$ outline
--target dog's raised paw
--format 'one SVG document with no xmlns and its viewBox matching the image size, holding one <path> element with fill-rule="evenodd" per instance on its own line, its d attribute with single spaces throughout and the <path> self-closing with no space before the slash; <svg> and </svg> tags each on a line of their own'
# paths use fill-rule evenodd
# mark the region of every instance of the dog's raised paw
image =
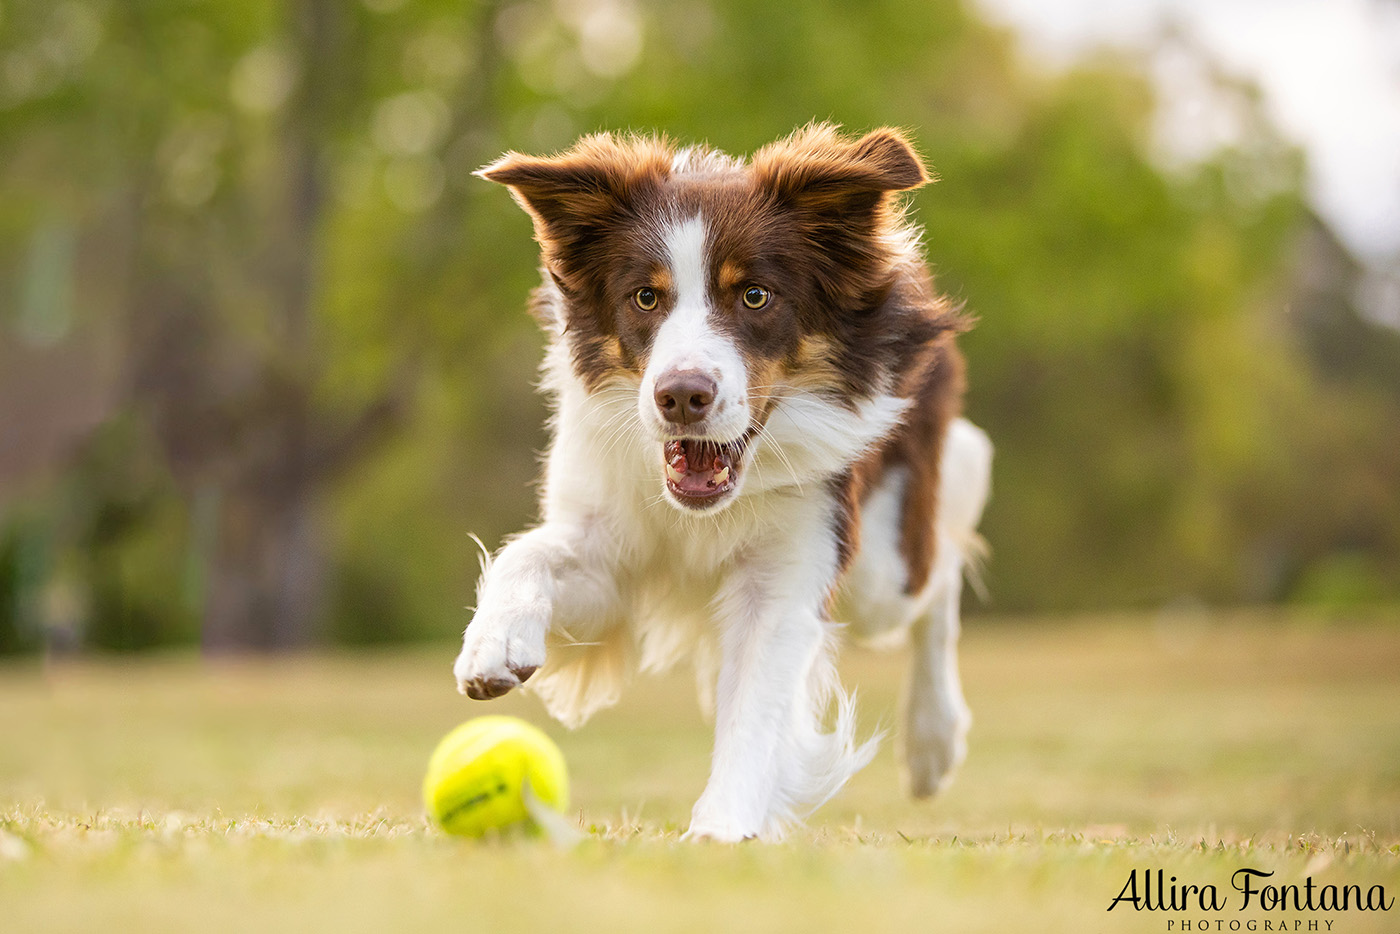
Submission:
<svg viewBox="0 0 1400 934">
<path fill-rule="evenodd" d="M 488 678 L 486 679 L 476 679 L 465 682 L 459 682 L 459 689 L 473 700 L 487 700 L 502 696 L 521 683 L 523 679 L 510 680 L 501 678 Z"/>
<path fill-rule="evenodd" d="M 517 635 L 502 637 L 489 631 L 487 626 L 473 633 L 480 620 L 468 627 L 462 650 L 454 664 L 454 674 L 460 692 L 475 700 L 489 700 L 503 695 L 526 682 L 538 669 L 543 662 L 544 650 L 543 638 L 528 638 Z"/>
<path fill-rule="evenodd" d="M 537 671 L 539 666 L 529 665 L 516 668 L 507 668 L 508 676 L 464 676 L 459 673 L 457 679 L 459 692 L 475 700 L 489 700 L 503 695 L 524 683 Z"/>
</svg>

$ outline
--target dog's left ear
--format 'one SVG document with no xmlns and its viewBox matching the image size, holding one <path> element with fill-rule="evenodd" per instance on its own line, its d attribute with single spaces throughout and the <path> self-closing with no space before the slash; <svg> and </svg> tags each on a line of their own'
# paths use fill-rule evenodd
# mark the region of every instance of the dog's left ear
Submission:
<svg viewBox="0 0 1400 934">
<path fill-rule="evenodd" d="M 915 150 L 901 131 L 889 127 L 877 129 L 854 141 L 842 137 L 835 126 L 817 123 L 762 149 L 752 158 L 756 178 L 781 202 L 808 209 L 859 213 L 862 209 L 869 210 L 884 202 L 889 193 L 916 188 L 931 180 Z"/>
<path fill-rule="evenodd" d="M 887 253 L 873 247 L 883 234 L 897 229 L 900 217 L 894 194 L 924 185 L 931 178 L 909 142 L 900 130 L 881 128 L 855 140 L 844 138 L 832 124 L 815 124 L 761 149 L 751 160 L 756 182 L 776 204 L 792 212 L 809 245 L 805 266 L 819 287 L 839 306 L 847 307 L 869 300 L 886 281 Z"/>
</svg>

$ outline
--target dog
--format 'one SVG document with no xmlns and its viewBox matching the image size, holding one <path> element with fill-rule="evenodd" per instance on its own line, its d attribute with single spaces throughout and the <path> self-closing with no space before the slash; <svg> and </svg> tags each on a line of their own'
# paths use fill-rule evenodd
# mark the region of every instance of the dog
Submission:
<svg viewBox="0 0 1400 934">
<path fill-rule="evenodd" d="M 873 754 L 878 738 L 856 741 L 852 702 L 838 684 L 832 655 L 841 628 L 867 640 L 907 634 L 914 649 L 899 753 L 911 794 L 924 797 L 942 789 L 964 757 L 970 719 L 955 660 L 964 569 L 979 553 L 978 523 L 990 488 L 991 446 L 985 434 L 960 416 L 965 366 L 953 338 L 969 324 L 958 308 L 936 290 L 899 195 L 930 179 L 906 134 L 886 127 L 852 139 L 830 124 L 813 124 L 742 159 L 653 137 L 591 135 L 556 157 L 507 154 L 476 174 L 507 187 L 533 220 L 543 275 L 530 306 L 549 337 L 541 381 L 554 406 L 539 523 L 484 559 L 477 604 L 453 670 L 460 690 L 474 699 L 491 699 L 527 682 L 553 716 L 571 728 L 616 700 L 628 676 L 691 658 L 715 729 L 711 771 L 685 836 L 720 841 L 775 838 L 838 790 Z"/>
</svg>

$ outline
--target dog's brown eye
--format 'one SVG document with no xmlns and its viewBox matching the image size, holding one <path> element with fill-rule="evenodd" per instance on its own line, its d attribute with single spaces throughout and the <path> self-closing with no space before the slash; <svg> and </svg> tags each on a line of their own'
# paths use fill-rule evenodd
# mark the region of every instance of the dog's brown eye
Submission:
<svg viewBox="0 0 1400 934">
<path fill-rule="evenodd" d="M 755 286 L 751 286 L 743 293 L 743 301 L 746 307 L 753 309 L 758 309 L 764 307 L 768 302 L 770 298 L 769 291 L 761 287 Z"/>
<path fill-rule="evenodd" d="M 641 288 L 634 293 L 633 299 L 638 308 L 644 311 L 651 311 L 656 309 L 659 303 L 659 298 L 658 294 L 654 289 L 648 288 Z"/>
</svg>

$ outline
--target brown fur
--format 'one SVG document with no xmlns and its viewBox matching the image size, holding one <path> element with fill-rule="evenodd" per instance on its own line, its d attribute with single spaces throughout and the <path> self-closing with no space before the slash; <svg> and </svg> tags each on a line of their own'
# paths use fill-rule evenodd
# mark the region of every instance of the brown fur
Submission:
<svg viewBox="0 0 1400 934">
<path fill-rule="evenodd" d="M 674 146 L 660 138 L 587 137 L 566 153 L 548 159 L 510 153 L 479 174 L 509 186 L 534 219 L 545 270 L 562 296 L 562 320 L 556 321 L 551 289 L 537 297 L 537 311 L 568 336 L 575 372 L 590 389 L 619 371 L 642 374 L 657 323 L 670 311 L 670 285 L 657 221 L 703 214 L 708 231 L 713 325 L 733 335 L 746 360 L 756 421 L 761 426 L 783 386 L 815 391 L 851 407 L 887 391 L 914 400 L 904 424 L 880 446 L 830 483 L 840 505 L 837 521 L 843 567 L 855 551 L 861 501 L 884 472 L 897 465 L 909 471 L 900 544 L 909 569 L 905 590 L 916 592 L 926 583 L 934 560 L 939 461 L 944 433 L 962 404 L 963 363 L 952 339 L 966 321 L 936 290 L 926 267 L 913 249 L 897 193 L 924 184 L 930 177 L 903 133 L 884 128 L 852 141 L 828 125 L 812 125 L 758 151 L 748 166 L 708 152 L 692 157 L 690 171 L 673 172 Z M 768 306 L 755 310 L 742 305 L 742 293 L 756 283 L 773 292 Z M 630 299 L 642 286 L 657 290 L 661 305 L 647 313 Z"/>
<path fill-rule="evenodd" d="M 858 528 L 859 504 L 882 476 L 894 467 L 903 467 L 907 472 L 900 533 L 900 550 L 906 565 L 905 593 L 918 593 L 927 583 L 936 554 L 936 518 L 943 442 L 949 423 L 960 414 L 965 383 L 965 363 L 951 336 L 939 339 L 913 393 L 915 402 L 905 420 L 880 448 L 871 452 L 846 476 L 842 502 L 849 502 L 846 529 Z M 858 543 L 848 543 L 844 551 L 853 556 Z"/>
</svg>

